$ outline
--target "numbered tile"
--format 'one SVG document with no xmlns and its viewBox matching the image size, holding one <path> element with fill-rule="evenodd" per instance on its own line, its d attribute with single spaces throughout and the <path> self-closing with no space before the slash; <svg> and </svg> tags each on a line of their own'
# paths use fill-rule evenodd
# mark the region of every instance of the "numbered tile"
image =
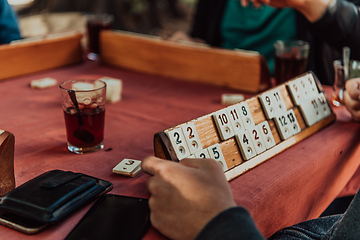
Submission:
<svg viewBox="0 0 360 240">
<path fill-rule="evenodd" d="M 276 106 L 276 109 L 277 115 L 282 114 L 284 112 L 286 112 L 286 108 L 285 101 L 283 99 L 279 89 L 275 89 L 271 91 L 271 93 L 275 102 L 274 106 Z"/>
<path fill-rule="evenodd" d="M 317 97 L 319 93 L 317 85 L 315 80 L 312 74 L 311 75 L 310 73 L 303 77 L 307 80 L 306 82 L 309 94 L 313 97 Z"/>
<path fill-rule="evenodd" d="M 307 101 L 303 103 L 299 106 L 300 110 L 305 122 L 308 127 L 311 126 L 317 122 L 321 119 L 320 106 L 319 108 L 320 105 L 316 99 L 312 99 L 311 101 Z"/>
<path fill-rule="evenodd" d="M 323 93 L 319 93 L 317 99 L 320 106 L 320 110 L 321 119 L 323 119 L 331 115 L 331 109 L 325 96 Z"/>
<path fill-rule="evenodd" d="M 213 114 L 213 118 L 217 127 L 219 135 L 222 140 L 226 140 L 234 136 L 234 131 L 230 122 L 230 120 L 227 114 L 226 108 L 218 111 Z"/>
<path fill-rule="evenodd" d="M 301 131 L 301 129 L 296 117 L 295 113 L 294 113 L 293 109 L 289 109 L 286 114 L 287 118 L 288 119 L 291 126 L 292 135 L 295 135 Z"/>
<path fill-rule="evenodd" d="M 217 143 L 217 144 L 211 146 L 207 148 L 208 151 L 211 158 L 216 160 L 216 161 L 220 162 L 224 171 L 224 172 L 229 169 L 228 168 L 225 159 L 221 150 L 220 144 Z"/>
<path fill-rule="evenodd" d="M 240 113 L 238 106 L 239 105 L 233 105 L 227 108 L 226 109 L 228 115 L 230 120 L 230 122 L 234 131 L 234 134 L 236 134 L 245 130 L 244 124 L 241 118 Z"/>
<path fill-rule="evenodd" d="M 294 81 L 298 82 L 297 83 L 297 85 L 302 93 L 303 96 L 306 101 L 310 98 L 311 98 L 311 96 L 312 92 L 310 92 L 311 90 L 310 91 L 307 83 L 308 81 L 306 77 L 307 76 L 303 77 L 302 77 Z"/>
<path fill-rule="evenodd" d="M 272 93 L 273 92 L 267 92 L 259 96 L 259 99 L 262 105 L 267 119 L 271 119 L 275 117 L 277 115 L 276 110 L 277 109 L 276 102 Z"/>
<path fill-rule="evenodd" d="M 265 121 L 259 124 L 258 125 L 260 132 L 263 138 L 267 149 L 269 149 L 276 145 L 276 144 L 275 140 L 271 131 L 271 129 L 267 121 Z"/>
<path fill-rule="evenodd" d="M 257 127 L 259 126 L 254 126 L 254 127 L 248 130 L 249 133 L 252 138 L 253 143 L 257 154 L 259 154 L 265 151 L 266 150 L 266 146 L 264 140 L 262 136 L 259 128 Z"/>
<path fill-rule="evenodd" d="M 202 145 L 200 141 L 199 137 L 197 133 L 196 128 L 194 123 L 189 123 L 181 126 L 182 129 L 188 146 L 191 154 L 193 154 L 198 151 L 202 149 Z"/>
<path fill-rule="evenodd" d="M 304 100 L 304 98 L 303 94 L 299 85 L 300 83 L 301 82 L 295 80 L 293 81 L 292 81 L 287 84 L 290 94 L 295 105 L 299 106 Z"/>
<path fill-rule="evenodd" d="M 189 156 L 190 156 L 190 151 L 187 145 L 183 132 L 181 128 L 177 128 L 167 132 L 168 138 L 169 138 L 172 145 L 176 154 L 177 158 L 180 160 Z"/>
<path fill-rule="evenodd" d="M 276 127 L 277 127 L 279 134 L 282 140 L 285 140 L 291 137 L 292 135 L 292 124 L 290 124 L 290 120 L 288 118 L 287 113 L 283 113 L 285 114 L 280 115 L 275 118 L 274 117 Z"/>
<path fill-rule="evenodd" d="M 194 154 L 195 156 L 195 158 L 211 158 L 210 155 L 208 151 L 208 149 L 203 149 L 199 151 Z"/>
<path fill-rule="evenodd" d="M 134 177 L 135 175 L 141 171 L 141 162 L 140 160 L 128 159 L 124 159 L 112 169 L 114 173 L 130 177 Z"/>
<path fill-rule="evenodd" d="M 248 129 L 254 126 L 255 126 L 255 124 L 249 108 L 247 103 L 246 102 L 242 102 L 238 104 L 236 104 L 236 105 L 240 114 L 240 116 L 244 125 L 245 129 Z"/>
<path fill-rule="evenodd" d="M 257 155 L 255 148 L 255 147 L 248 132 L 247 131 L 243 131 L 242 133 L 235 135 L 235 138 L 237 142 L 242 156 L 244 160 L 248 160 L 252 158 Z"/>
</svg>

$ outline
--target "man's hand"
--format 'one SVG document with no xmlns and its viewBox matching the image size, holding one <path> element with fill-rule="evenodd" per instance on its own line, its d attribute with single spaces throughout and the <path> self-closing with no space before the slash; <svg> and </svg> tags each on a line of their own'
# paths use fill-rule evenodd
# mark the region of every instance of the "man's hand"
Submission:
<svg viewBox="0 0 360 240">
<path fill-rule="evenodd" d="M 226 179 L 221 166 L 218 162 L 212 159 L 184 159 L 178 163 L 159 159 L 155 157 L 148 157 L 143 160 L 142 165 L 142 170 L 152 176 L 147 181 L 147 187 L 151 194 L 149 201 L 149 205 L 151 210 L 151 221 L 153 226 L 166 236 L 172 239 L 194 239 L 204 226 L 214 217 L 219 213 L 228 208 L 236 206 L 230 187 Z"/>
<path fill-rule="evenodd" d="M 360 121 L 360 78 L 353 78 L 355 79 L 351 79 L 346 82 L 346 89 L 344 93 L 344 99 L 345 105 L 348 110 L 351 114 L 353 119 L 356 121 Z"/>
</svg>

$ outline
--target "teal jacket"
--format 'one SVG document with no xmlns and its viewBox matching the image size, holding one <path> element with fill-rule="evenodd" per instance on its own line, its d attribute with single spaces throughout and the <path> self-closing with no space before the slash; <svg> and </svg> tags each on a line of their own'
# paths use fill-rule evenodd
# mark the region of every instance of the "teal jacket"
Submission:
<svg viewBox="0 0 360 240">
<path fill-rule="evenodd" d="M 0 0 L 0 44 L 10 43 L 11 41 L 20 39 L 20 33 L 18 24 L 16 16 L 13 10 L 6 0 Z"/>
</svg>

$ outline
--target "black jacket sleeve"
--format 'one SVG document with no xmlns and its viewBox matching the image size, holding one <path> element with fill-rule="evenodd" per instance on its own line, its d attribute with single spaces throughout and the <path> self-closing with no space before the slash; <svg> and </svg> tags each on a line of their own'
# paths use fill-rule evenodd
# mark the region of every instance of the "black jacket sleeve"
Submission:
<svg viewBox="0 0 360 240">
<path fill-rule="evenodd" d="M 360 59 L 360 24 L 359 7 L 355 5 L 360 3 L 354 3 L 342 0 L 337 0 L 335 4 L 327 10 L 323 17 L 316 22 L 311 25 L 312 32 L 321 38 L 331 46 L 341 52 L 342 47 L 346 46 L 350 47 L 351 51 L 351 59 Z"/>
<path fill-rule="evenodd" d="M 230 240 L 234 239 L 259 240 L 266 240 L 259 231 L 250 215 L 246 209 L 242 207 L 235 207 L 226 210 L 220 213 L 207 224 L 198 235 L 195 240 Z"/>
</svg>

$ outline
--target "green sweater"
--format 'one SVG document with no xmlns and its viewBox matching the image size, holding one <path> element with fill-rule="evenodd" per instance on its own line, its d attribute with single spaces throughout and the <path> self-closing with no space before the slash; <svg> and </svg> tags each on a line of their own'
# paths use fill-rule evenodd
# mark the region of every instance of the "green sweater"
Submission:
<svg viewBox="0 0 360 240">
<path fill-rule="evenodd" d="M 286 8 L 282 9 L 278 9 L 263 5 L 261 8 L 254 8 L 251 4 L 247 7 L 242 7 L 239 0 L 228 0 L 225 9 L 224 16 L 221 23 L 221 33 L 223 41 L 221 47 L 231 49 L 241 49 L 257 51 L 265 57 L 271 72 L 273 75 L 274 67 L 274 49 L 273 45 L 276 40 L 296 39 L 296 24 L 295 13 L 292 9 Z"/>
</svg>

